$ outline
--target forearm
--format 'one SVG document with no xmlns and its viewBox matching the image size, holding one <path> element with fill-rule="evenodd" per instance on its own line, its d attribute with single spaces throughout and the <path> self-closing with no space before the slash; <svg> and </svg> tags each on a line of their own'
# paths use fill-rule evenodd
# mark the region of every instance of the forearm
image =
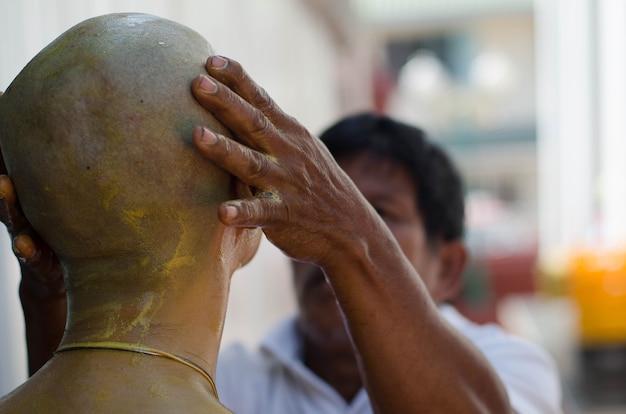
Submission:
<svg viewBox="0 0 626 414">
<path fill-rule="evenodd" d="M 66 298 L 64 292 L 52 292 L 45 289 L 31 278 L 23 274 L 29 270 L 22 268 L 23 277 L 20 286 L 20 298 L 24 314 L 26 338 L 27 343 L 29 375 L 33 375 L 40 368 L 51 358 L 59 343 L 64 331 L 66 311 Z"/>
<path fill-rule="evenodd" d="M 481 353 L 469 341 L 453 330 L 441 316 L 423 284 L 386 229 L 367 232 L 377 237 L 353 240 L 343 244 L 345 248 L 343 259 L 325 265 L 324 269 L 334 289 L 345 316 L 347 325 L 356 348 L 365 384 L 375 411 L 387 413 L 425 412 L 466 413 L 478 412 L 505 413 L 510 411 L 505 390 L 492 368 Z M 374 219 L 370 226 L 379 226 Z"/>
</svg>

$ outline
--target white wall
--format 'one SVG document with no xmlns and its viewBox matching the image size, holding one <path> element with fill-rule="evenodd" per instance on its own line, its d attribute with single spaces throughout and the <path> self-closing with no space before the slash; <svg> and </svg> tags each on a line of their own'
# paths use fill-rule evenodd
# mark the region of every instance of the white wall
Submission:
<svg viewBox="0 0 626 414">
<path fill-rule="evenodd" d="M 595 134 L 593 51 L 593 33 L 591 0 L 564 1 L 560 0 L 536 1 L 538 109 L 539 207 L 540 246 L 544 251 L 567 246 L 584 241 L 591 225 L 594 204 L 593 179 L 595 164 L 593 146 Z"/>
<path fill-rule="evenodd" d="M 622 246 L 626 244 L 626 187 L 623 182 L 626 175 L 626 117 L 626 49 L 622 46 L 626 32 L 626 4 L 620 1 L 604 0 L 535 0 L 538 95 L 538 126 L 540 245 L 543 254 L 575 247 Z"/>
<path fill-rule="evenodd" d="M 0 90 L 4 90 L 25 64 L 41 49 L 65 30 L 86 18 L 113 12 L 146 12 L 177 21 L 199 32 L 212 44 L 217 52 L 239 60 L 253 77 L 266 88 L 278 103 L 313 131 L 317 131 L 334 120 L 339 109 L 333 90 L 334 76 L 332 39 L 321 31 L 322 27 L 299 1 L 287 0 L 237 0 L 221 1 L 213 0 L 107 0 L 88 2 L 77 0 L 0 0 L 0 13 L 3 23 L 0 27 L 3 50 L 0 60 Z"/>
</svg>

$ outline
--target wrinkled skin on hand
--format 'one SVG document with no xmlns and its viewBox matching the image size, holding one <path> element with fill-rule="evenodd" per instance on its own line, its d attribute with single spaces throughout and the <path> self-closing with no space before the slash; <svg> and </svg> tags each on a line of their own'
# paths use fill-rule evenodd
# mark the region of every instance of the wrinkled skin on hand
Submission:
<svg viewBox="0 0 626 414">
<path fill-rule="evenodd" d="M 198 127 L 194 132 L 194 142 L 204 156 L 233 174 L 252 189 L 241 186 L 240 199 L 224 203 L 219 210 L 220 220 L 228 226 L 250 226 L 261 227 L 269 240 L 292 258 L 317 264 L 323 267 L 338 259 L 343 248 L 350 248 L 350 235 L 356 234 L 355 230 L 367 225 L 369 220 L 376 215 L 353 183 L 337 164 L 324 145 L 293 118 L 282 111 L 274 101 L 245 72 L 237 62 L 220 57 L 211 57 L 207 62 L 206 68 L 210 76 L 200 76 L 193 82 L 192 89 L 196 99 L 230 129 L 239 142 L 227 138 L 203 127 Z"/>
</svg>

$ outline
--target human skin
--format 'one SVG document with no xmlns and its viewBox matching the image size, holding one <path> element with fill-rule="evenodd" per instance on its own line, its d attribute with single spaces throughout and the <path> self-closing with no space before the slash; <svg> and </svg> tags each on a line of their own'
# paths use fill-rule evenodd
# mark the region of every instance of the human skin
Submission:
<svg viewBox="0 0 626 414">
<path fill-rule="evenodd" d="M 28 366 L 30 376 L 49 360 L 61 339 L 64 329 L 67 303 L 62 271 L 57 257 L 43 241 L 25 218 L 17 200 L 14 188 L 9 176 L 0 150 L 0 219 L 6 226 L 11 238 L 14 251 L 20 260 L 21 277 L 19 291 L 25 320 L 30 322 L 25 324 L 28 353 Z M 4 93 L 0 92 L 0 99 Z"/>
<path fill-rule="evenodd" d="M 14 251 L 19 258 L 21 274 L 19 293 L 25 320 L 29 322 L 25 324 L 29 375 L 32 375 L 49 360 L 60 341 L 64 331 L 67 304 L 65 287 L 61 267 L 57 257 L 45 243 L 41 240 L 28 221 L 24 217 L 17 202 L 14 188 L 6 172 L 0 171 L 0 209 L 0 220 L 7 226 L 12 242 Z"/>
<path fill-rule="evenodd" d="M 238 199 L 224 202 L 217 211 L 223 224 L 235 227 L 261 227 L 269 240 L 295 260 L 313 264 L 322 269 L 340 306 L 347 329 L 353 342 L 359 370 L 375 413 L 431 412 L 454 413 L 506 413 L 511 411 L 504 388 L 489 364 L 475 347 L 451 328 L 440 316 L 427 287 L 389 228 L 351 179 L 339 166 L 321 143 L 292 118 L 287 115 L 246 75 L 237 62 L 219 57 L 211 57 L 207 62 L 208 76 L 200 76 L 193 82 L 192 90 L 198 101 L 234 133 L 238 141 L 231 140 L 208 128 L 199 127 L 194 130 L 194 142 L 199 152 L 249 186 L 271 192 L 271 197 L 253 197 L 240 193 Z"/>
<path fill-rule="evenodd" d="M 81 344 L 71 351 L 57 353 L 24 384 L 0 399 L 0 411 L 19 412 L 228 412 L 211 388 L 222 331 L 232 273 L 251 258 L 259 244 L 259 229 L 226 227 L 217 218 L 217 205 L 234 196 L 235 177 L 199 156 L 191 144 L 192 126 L 204 122 L 225 133 L 225 129 L 189 95 L 189 87 L 211 50 L 205 39 L 184 26 L 148 15 L 118 14 L 91 19 L 71 28 L 37 55 L 24 69 L 0 99 L 0 142 L 6 167 L 15 186 L 20 202 L 24 215 L 58 257 L 67 288 L 68 311 L 61 345 Z M 154 348 L 192 361 L 187 364 L 146 354 L 85 347 L 85 343 L 109 344 L 113 342 L 140 348 Z M 172 105 L 168 108 L 160 108 L 165 99 Z M 13 232 L 21 225 L 14 220 Z"/>
<path fill-rule="evenodd" d="M 194 138 L 199 152 L 252 187 L 272 190 L 274 197 L 252 197 L 223 203 L 219 210 L 220 218 L 227 226 L 260 226 L 268 239 L 293 259 L 314 264 L 321 268 L 333 289 L 355 347 L 356 358 L 374 411 L 382 413 L 431 412 L 481 412 L 506 413 L 511 411 L 504 387 L 482 354 L 442 318 L 424 283 L 383 220 L 321 143 L 292 118 L 287 115 L 250 79 L 236 62 L 214 56 L 207 64 L 208 76 L 201 76 L 194 81 L 192 89 L 198 101 L 232 131 L 241 143 L 229 139 L 202 128 L 194 130 Z"/>
<path fill-rule="evenodd" d="M 389 228 L 409 262 L 414 266 L 433 300 L 437 303 L 453 298 L 458 293 L 466 252 L 460 240 L 429 242 L 417 203 L 416 185 L 404 168 L 393 164 L 390 160 L 374 155 L 368 150 L 339 158 L 337 163 L 349 176 L 364 196 Z M 326 280 L 322 270 L 309 263 L 292 262 L 294 286 L 299 307 L 299 326 L 304 342 L 304 363 L 314 372 L 337 390 L 347 401 L 351 401 L 362 386 L 361 379 L 350 338 L 346 331 L 341 311 L 337 304 L 331 287 Z"/>
</svg>

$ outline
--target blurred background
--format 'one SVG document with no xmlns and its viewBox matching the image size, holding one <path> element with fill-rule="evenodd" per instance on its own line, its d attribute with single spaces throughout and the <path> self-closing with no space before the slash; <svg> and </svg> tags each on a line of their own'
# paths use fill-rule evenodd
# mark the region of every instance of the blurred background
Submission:
<svg viewBox="0 0 626 414">
<path fill-rule="evenodd" d="M 238 60 L 285 110 L 316 134 L 342 116 L 361 110 L 376 110 L 422 127 L 453 156 L 464 177 L 467 189 L 467 241 L 472 259 L 465 276 L 465 290 L 455 305 L 479 324 L 493 322 L 546 348 L 555 357 L 562 375 L 566 413 L 626 413 L 626 176 L 626 2 L 610 0 L 97 0 L 0 0 L 0 91 L 4 89 L 34 55 L 66 29 L 87 18 L 111 12 L 142 11 L 175 20 L 203 34 L 219 53 Z M 278 250 L 265 241 L 252 263 L 235 274 L 223 342 L 242 341 L 253 347 L 270 325 L 295 310 L 288 263 Z M 26 379 L 23 321 L 17 293 L 19 274 L 6 232 L 0 234 L 0 396 Z"/>
</svg>

